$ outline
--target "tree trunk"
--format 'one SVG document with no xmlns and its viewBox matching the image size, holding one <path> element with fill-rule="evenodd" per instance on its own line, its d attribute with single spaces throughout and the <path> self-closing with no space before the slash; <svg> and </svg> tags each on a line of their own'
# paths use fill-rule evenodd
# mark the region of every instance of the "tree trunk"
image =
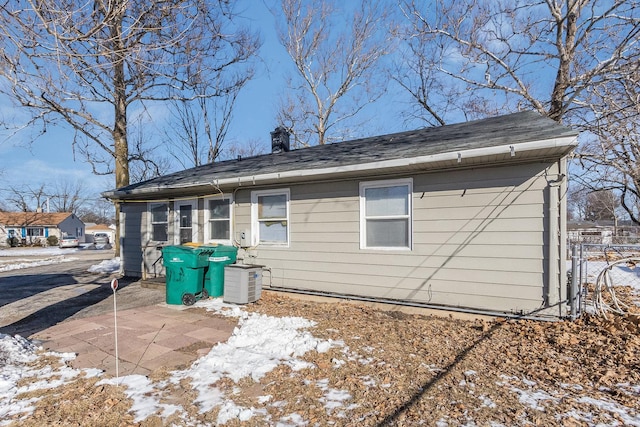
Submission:
<svg viewBox="0 0 640 427">
<path fill-rule="evenodd" d="M 575 45 L 577 30 L 577 6 L 575 3 L 573 9 L 568 11 L 566 19 L 566 26 L 563 32 L 563 25 L 559 22 L 556 42 L 558 49 L 560 62 L 558 66 L 555 82 L 551 98 L 549 117 L 557 122 L 561 122 L 566 110 L 565 101 L 565 97 L 567 89 L 570 85 L 570 64 L 574 63 L 575 49 Z"/>
<path fill-rule="evenodd" d="M 122 37 L 122 30 L 123 14 L 121 13 L 118 19 L 114 19 L 111 29 L 111 34 L 114 45 L 112 50 L 113 52 L 113 73 L 114 101 L 114 126 L 112 131 L 114 143 L 114 152 L 115 168 L 114 166 L 116 188 L 128 186 L 130 182 L 129 169 L 129 151 L 127 137 L 127 109 L 126 88 L 125 63 L 123 55 L 125 49 Z M 116 228 L 115 251 L 118 256 L 120 252 L 120 204 L 115 201 Z"/>
</svg>

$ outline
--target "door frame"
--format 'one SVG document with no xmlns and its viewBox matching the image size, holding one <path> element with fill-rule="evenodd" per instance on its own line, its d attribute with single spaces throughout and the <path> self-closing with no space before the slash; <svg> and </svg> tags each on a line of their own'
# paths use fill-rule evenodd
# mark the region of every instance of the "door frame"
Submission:
<svg viewBox="0 0 640 427">
<path fill-rule="evenodd" d="M 189 205 L 191 206 L 192 218 L 192 241 L 196 242 L 198 237 L 199 226 L 198 221 L 198 199 L 189 199 L 185 200 L 174 201 L 174 227 L 175 231 L 174 236 L 174 243 L 177 245 L 181 244 L 180 239 L 180 206 Z"/>
</svg>

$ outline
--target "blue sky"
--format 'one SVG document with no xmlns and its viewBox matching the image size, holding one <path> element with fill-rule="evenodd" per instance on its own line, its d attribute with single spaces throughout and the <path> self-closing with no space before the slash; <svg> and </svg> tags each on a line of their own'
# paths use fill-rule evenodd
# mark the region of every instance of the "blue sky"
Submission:
<svg viewBox="0 0 640 427">
<path fill-rule="evenodd" d="M 71 143 L 73 134 L 62 125 L 48 127 L 47 133 L 32 142 L 33 134 L 27 128 L 16 134 L 0 134 L 0 186 L 4 188 L 9 186 L 22 187 L 29 185 L 36 187 L 43 183 L 47 184 L 57 180 L 74 182 L 79 181 L 84 182 L 89 192 L 95 194 L 113 188 L 113 176 L 98 176 L 93 174 L 91 166 L 78 157 L 74 158 L 73 148 Z M 279 44 L 275 34 L 273 17 L 262 2 L 256 1 L 248 8 L 242 12 L 243 19 L 249 20 L 253 28 L 260 30 L 264 43 L 261 52 L 264 62 L 261 66 L 257 78 L 248 85 L 240 95 L 234 115 L 234 121 L 227 137 L 228 141 L 264 140 L 265 148 L 268 144 L 269 133 L 275 126 L 273 102 L 284 82 L 281 71 L 287 64 L 286 52 Z M 9 100 L 3 99 L 0 108 L 4 111 L 3 118 L 18 121 L 23 112 L 12 108 Z M 256 98 L 264 101 L 256 102 Z"/>
<path fill-rule="evenodd" d="M 265 152 L 270 150 L 270 132 L 277 126 L 275 110 L 280 96 L 286 89 L 286 74 L 293 71 L 293 66 L 286 52 L 277 39 L 274 17 L 268 9 L 268 4 L 273 4 L 274 0 L 260 1 L 247 1 L 241 11 L 242 19 L 247 20 L 251 28 L 260 31 L 263 43 L 260 53 L 261 60 L 258 64 L 256 78 L 248 83 L 239 96 L 234 113 L 234 118 L 225 141 L 226 145 L 234 144 L 239 145 L 251 141 L 258 141 Z M 9 186 L 22 188 L 28 185 L 35 187 L 56 182 L 83 182 L 87 193 L 98 197 L 100 192 L 111 189 L 114 184 L 113 176 L 95 176 L 89 164 L 73 153 L 72 140 L 73 134 L 63 125 L 48 126 L 46 134 L 32 141 L 32 132 L 24 130 L 16 135 L 0 134 L 0 187 L 5 188 Z M 402 120 L 391 112 L 396 109 L 389 107 L 397 103 L 390 94 L 389 101 L 364 112 L 372 119 L 367 128 L 367 134 L 387 133 L 404 130 Z M 10 100 L 0 100 L 0 112 L 5 120 L 16 117 L 16 122 L 24 111 L 10 107 Z M 384 111 L 375 110 L 381 107 Z"/>
</svg>

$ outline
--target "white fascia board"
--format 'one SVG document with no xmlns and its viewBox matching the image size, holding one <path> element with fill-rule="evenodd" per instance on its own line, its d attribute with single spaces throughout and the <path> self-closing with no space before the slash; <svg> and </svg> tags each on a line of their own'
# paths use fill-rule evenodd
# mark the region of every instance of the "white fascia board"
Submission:
<svg viewBox="0 0 640 427">
<path fill-rule="evenodd" d="M 320 176 L 327 175 L 338 175 L 351 172 L 364 172 L 373 170 L 390 169 L 401 167 L 425 165 L 432 163 L 448 161 L 457 161 L 461 158 L 463 165 L 465 159 L 475 158 L 494 155 L 511 154 L 513 150 L 516 159 L 519 153 L 544 149 L 577 146 L 577 137 L 571 137 L 559 138 L 482 148 L 449 152 L 432 155 L 398 159 L 334 167 L 314 169 L 304 169 L 240 177 L 219 179 L 215 180 L 215 185 L 252 184 L 262 181 Z"/>
<path fill-rule="evenodd" d="M 144 194 L 162 193 L 169 190 L 178 190 L 210 185 L 223 186 L 235 186 L 254 185 L 264 181 L 292 180 L 303 178 L 311 178 L 321 176 L 338 176 L 342 174 L 358 172 L 368 172 L 377 170 L 426 165 L 439 162 L 455 161 L 465 165 L 465 159 L 469 159 L 495 155 L 513 154 L 514 159 L 518 159 L 518 153 L 563 147 L 577 146 L 577 136 L 565 137 L 541 140 L 522 143 L 507 144 L 498 146 L 448 152 L 432 155 L 388 160 L 359 164 L 313 169 L 302 169 L 264 174 L 251 175 L 229 178 L 223 178 L 197 184 L 176 185 L 169 187 L 159 187 L 145 188 Z M 120 196 L 117 191 L 113 195 L 115 199 Z M 127 196 L 135 196 L 135 190 Z"/>
</svg>

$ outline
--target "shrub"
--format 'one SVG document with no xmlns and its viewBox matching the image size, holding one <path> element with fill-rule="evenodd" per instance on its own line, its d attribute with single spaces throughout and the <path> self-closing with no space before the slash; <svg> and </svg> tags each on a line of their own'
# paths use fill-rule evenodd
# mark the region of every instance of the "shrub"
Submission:
<svg viewBox="0 0 640 427">
<path fill-rule="evenodd" d="M 50 246 L 57 246 L 59 241 L 57 236 L 53 235 L 47 237 L 47 245 Z"/>
</svg>

